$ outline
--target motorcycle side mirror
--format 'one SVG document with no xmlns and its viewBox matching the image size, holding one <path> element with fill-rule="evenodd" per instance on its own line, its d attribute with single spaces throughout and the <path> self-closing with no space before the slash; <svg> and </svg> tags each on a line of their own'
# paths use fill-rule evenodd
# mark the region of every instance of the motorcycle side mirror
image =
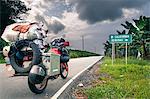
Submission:
<svg viewBox="0 0 150 99">
<path fill-rule="evenodd" d="M 69 42 L 64 42 L 64 46 L 70 46 Z"/>
</svg>

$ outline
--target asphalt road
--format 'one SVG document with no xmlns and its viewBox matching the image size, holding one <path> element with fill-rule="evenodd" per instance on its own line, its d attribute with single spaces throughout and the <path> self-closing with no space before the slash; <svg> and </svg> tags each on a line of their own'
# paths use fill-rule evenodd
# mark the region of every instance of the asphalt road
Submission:
<svg viewBox="0 0 150 99">
<path fill-rule="evenodd" d="M 101 56 L 96 56 L 92 57 L 80 58 L 75 59 L 71 59 L 69 63 L 69 73 L 68 78 L 64 80 L 59 77 L 58 79 L 51 81 L 53 80 L 49 80 L 48 85 L 44 93 L 38 95 L 31 92 L 29 88 L 28 87 L 27 80 L 27 76 L 15 77 L 8 77 L 6 73 L 7 72 L 4 72 L 5 67 L 1 65 L 0 66 L 0 99 L 50 99 L 64 84 L 74 76 L 88 66 L 95 62 L 96 62 L 102 58 Z M 65 99 L 65 97 L 63 98 Z"/>
</svg>

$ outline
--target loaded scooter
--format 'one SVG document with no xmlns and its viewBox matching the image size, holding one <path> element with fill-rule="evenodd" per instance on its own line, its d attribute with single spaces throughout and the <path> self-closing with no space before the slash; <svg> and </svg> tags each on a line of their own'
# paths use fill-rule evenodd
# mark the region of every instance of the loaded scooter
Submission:
<svg viewBox="0 0 150 99">
<path fill-rule="evenodd" d="M 40 39 L 38 38 L 31 39 L 31 37 L 33 38 L 35 35 L 36 34 L 32 35 L 31 34 L 30 32 L 30 39 L 27 38 L 27 39 L 16 40 L 15 42 L 11 44 L 10 48 L 8 50 L 8 56 L 10 60 L 10 63 L 15 71 L 16 74 L 25 75 L 25 73 L 28 77 L 28 85 L 31 91 L 37 94 L 38 94 L 42 93 L 45 89 L 47 85 L 47 83 L 49 79 L 53 80 L 58 78 L 60 75 L 64 80 L 68 75 L 68 67 L 69 55 L 68 51 L 66 47 L 69 46 L 69 42 L 66 42 L 63 38 L 55 39 L 49 44 L 45 45 L 42 47 L 39 46 L 39 42 L 41 43 Z M 40 32 L 42 28 L 40 29 L 39 28 L 35 30 L 40 30 Z M 6 51 L 7 49 L 3 50 Z M 39 33 L 39 31 L 36 32 Z"/>
</svg>

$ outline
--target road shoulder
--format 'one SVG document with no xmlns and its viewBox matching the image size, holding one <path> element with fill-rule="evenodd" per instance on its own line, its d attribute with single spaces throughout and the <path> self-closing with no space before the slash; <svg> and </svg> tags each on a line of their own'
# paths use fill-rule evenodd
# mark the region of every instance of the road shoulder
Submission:
<svg viewBox="0 0 150 99">
<path fill-rule="evenodd" d="M 85 71 L 72 82 L 65 90 L 65 91 L 57 98 L 62 99 L 65 97 L 65 99 L 76 99 L 80 98 L 81 99 L 81 98 L 86 99 L 86 95 L 85 97 L 84 95 L 79 93 L 77 96 L 77 93 L 80 92 L 78 91 L 84 87 L 90 87 L 90 86 L 92 82 L 93 81 L 97 79 L 98 79 L 99 75 L 98 77 L 97 73 L 99 69 L 99 67 L 101 63 L 101 61 L 98 62 L 91 67 Z M 81 97 L 78 97 L 79 96 Z"/>
</svg>

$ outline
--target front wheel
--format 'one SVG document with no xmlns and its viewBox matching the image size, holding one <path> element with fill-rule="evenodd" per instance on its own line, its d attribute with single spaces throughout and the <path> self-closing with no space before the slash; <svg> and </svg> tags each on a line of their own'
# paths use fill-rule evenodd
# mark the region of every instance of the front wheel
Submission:
<svg viewBox="0 0 150 99">
<path fill-rule="evenodd" d="M 68 75 L 68 64 L 66 63 L 61 63 L 60 66 L 60 74 L 63 79 L 66 79 Z"/>
<path fill-rule="evenodd" d="M 48 80 L 49 79 L 44 79 L 42 83 L 38 84 L 33 84 L 29 79 L 28 77 L 28 85 L 30 89 L 33 93 L 39 94 L 43 93 L 43 92 L 47 86 Z"/>
<path fill-rule="evenodd" d="M 44 65 L 38 64 L 40 65 L 36 65 L 32 66 L 32 67 L 28 76 L 28 85 L 30 89 L 33 93 L 40 94 L 44 91 L 47 85 L 48 81 L 48 77 L 46 71 L 46 67 L 45 69 Z"/>
</svg>

